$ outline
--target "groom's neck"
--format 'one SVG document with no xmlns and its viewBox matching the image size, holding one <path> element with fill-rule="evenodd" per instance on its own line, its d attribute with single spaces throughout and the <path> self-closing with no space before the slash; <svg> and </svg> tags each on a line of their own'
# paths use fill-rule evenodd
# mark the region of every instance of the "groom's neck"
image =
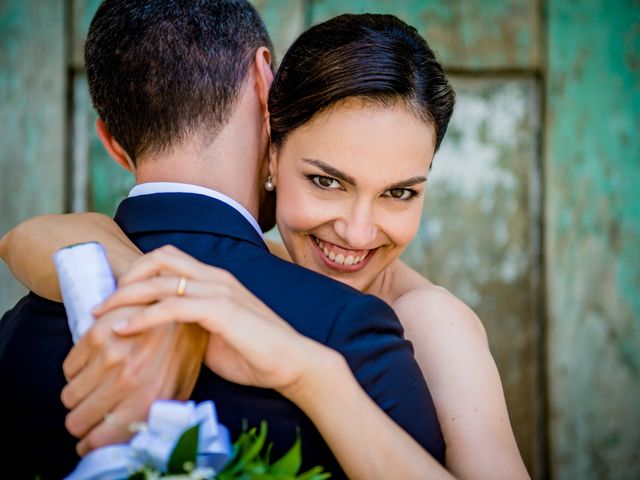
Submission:
<svg viewBox="0 0 640 480">
<path fill-rule="evenodd" d="M 257 179 L 251 179 L 247 172 L 257 168 L 241 170 L 238 165 L 246 162 L 240 161 L 233 161 L 234 156 L 223 154 L 219 151 L 214 155 L 209 152 L 195 152 L 189 148 L 181 148 L 166 155 L 142 160 L 136 170 L 136 183 L 161 182 L 175 182 L 202 186 L 215 190 L 232 198 L 241 204 L 257 218 L 258 214 L 258 190 L 251 185 L 257 185 Z M 258 161 L 252 163 L 257 166 Z"/>
<path fill-rule="evenodd" d="M 258 216 L 259 193 L 264 181 L 264 169 L 266 164 L 267 148 L 267 135 L 262 126 L 263 122 L 256 121 L 253 109 L 240 108 L 212 141 L 202 134 L 194 136 L 169 150 L 146 158 L 139 159 L 135 174 L 137 183 L 156 182 L 174 182 L 198 185 L 216 190 L 236 200 L 257 218 Z"/>
</svg>

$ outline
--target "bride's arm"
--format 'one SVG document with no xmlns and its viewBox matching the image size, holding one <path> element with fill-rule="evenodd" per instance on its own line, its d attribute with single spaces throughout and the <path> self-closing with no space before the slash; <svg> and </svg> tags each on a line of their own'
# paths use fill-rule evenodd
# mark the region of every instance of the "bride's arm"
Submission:
<svg viewBox="0 0 640 480">
<path fill-rule="evenodd" d="M 151 305 L 127 321 L 113 327 L 121 335 L 129 335 L 159 324 L 174 322 L 198 323 L 209 332 L 209 344 L 205 364 L 223 378 L 236 383 L 274 389 L 298 405 L 314 423 L 335 455 L 349 478 L 374 479 L 402 478 L 407 479 L 449 479 L 453 478 L 442 466 L 373 402 L 356 381 L 344 358 L 337 352 L 300 334 L 247 290 L 228 272 L 203 264 L 172 247 L 164 247 L 140 259 L 122 279 L 120 289 L 95 312 L 99 317 L 118 307 L 135 304 Z M 176 297 L 176 286 L 181 278 L 188 278 L 184 296 Z"/>
<path fill-rule="evenodd" d="M 429 385 L 446 443 L 446 463 L 449 470 L 458 478 L 483 479 L 529 479 L 528 474 L 519 452 L 511 426 L 498 370 L 490 352 L 486 333 L 478 317 L 462 302 L 441 287 L 418 288 L 400 297 L 393 306 L 405 329 L 405 335 L 414 345 L 416 359 Z"/>
<path fill-rule="evenodd" d="M 392 478 L 415 479 L 454 479 L 451 475 L 408 434 L 380 409 L 363 390 L 357 382 L 343 357 L 324 346 L 318 346 L 328 351 L 324 355 L 328 360 L 319 362 L 320 354 L 311 352 L 306 357 L 315 359 L 304 371 L 298 384 L 281 392 L 300 407 L 313 422 L 335 455 L 348 477 L 356 479 L 387 479 Z"/>
<path fill-rule="evenodd" d="M 126 236 L 112 219 L 104 215 L 96 213 L 78 213 L 62 215 L 47 215 L 32 218 L 16 226 L 4 236 L 0 242 L 0 256 L 6 263 L 16 278 L 28 288 L 41 296 L 52 300 L 61 301 L 59 286 L 52 258 L 53 254 L 59 249 L 72 244 L 94 241 L 104 244 L 114 275 L 118 278 L 127 270 L 129 265 L 142 254 Z"/>
</svg>

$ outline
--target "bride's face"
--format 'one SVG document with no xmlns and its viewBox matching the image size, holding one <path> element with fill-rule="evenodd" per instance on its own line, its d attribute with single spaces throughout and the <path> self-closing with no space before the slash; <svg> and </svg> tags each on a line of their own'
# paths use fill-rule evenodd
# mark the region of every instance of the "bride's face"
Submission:
<svg viewBox="0 0 640 480">
<path fill-rule="evenodd" d="M 417 118 L 402 104 L 391 106 L 375 106 L 349 101 L 333 107 L 289 134 L 279 151 L 273 154 L 271 166 L 277 190 L 277 223 L 284 243 L 296 263 L 365 291 L 383 270 L 397 259 L 415 235 L 419 226 L 427 173 L 435 151 L 435 132 L 432 126 Z"/>
</svg>

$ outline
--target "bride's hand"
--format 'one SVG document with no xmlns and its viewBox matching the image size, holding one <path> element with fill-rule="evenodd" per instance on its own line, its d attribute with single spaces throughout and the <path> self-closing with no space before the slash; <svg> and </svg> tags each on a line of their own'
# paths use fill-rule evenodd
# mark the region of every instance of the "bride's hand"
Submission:
<svg viewBox="0 0 640 480">
<path fill-rule="evenodd" d="M 171 322 L 197 323 L 210 332 L 209 346 L 205 357 L 207 366 L 223 378 L 241 384 L 275 389 L 289 397 L 298 387 L 305 370 L 313 362 L 330 361 L 335 352 L 297 332 L 249 291 L 227 271 L 204 264 L 173 247 L 166 246 L 140 258 L 125 277 L 121 278 L 118 291 L 93 312 L 99 316 L 119 306 L 151 304 L 127 320 L 113 326 L 115 332 L 121 335 L 132 335 L 156 325 Z"/>
</svg>

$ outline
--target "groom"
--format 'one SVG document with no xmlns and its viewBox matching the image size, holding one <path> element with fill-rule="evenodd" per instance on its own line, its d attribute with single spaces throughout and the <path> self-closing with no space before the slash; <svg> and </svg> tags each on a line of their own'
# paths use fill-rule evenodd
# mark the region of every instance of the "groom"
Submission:
<svg viewBox="0 0 640 480">
<path fill-rule="evenodd" d="M 265 188 L 268 140 L 267 94 L 272 80 L 270 39 L 256 11 L 246 2 L 234 0 L 171 1 L 161 0 L 106 0 L 96 12 L 88 34 L 85 57 L 90 92 L 99 117 L 95 128 L 110 157 L 135 175 L 137 184 L 115 214 L 117 223 L 144 253 L 171 243 L 204 262 L 226 269 L 298 331 L 339 351 L 347 360 L 362 387 L 398 423 L 438 459 L 443 462 L 444 447 L 431 398 L 395 315 L 385 304 L 269 254 L 256 219 L 269 198 Z M 82 454 L 105 443 L 125 440 L 122 425 L 145 419 L 149 404 L 157 397 L 214 399 L 220 419 L 236 439 L 246 418 L 251 427 L 267 419 L 275 459 L 293 443 L 298 428 L 302 438 L 304 469 L 320 463 L 340 479 L 342 472 L 316 429 L 299 409 L 274 391 L 240 386 L 226 382 L 201 365 L 207 337 L 198 327 L 178 325 L 123 339 L 112 334 L 109 322 L 131 315 L 131 308 L 113 312 L 98 321 L 89 333 L 73 348 L 62 306 L 30 293 L 0 320 L 0 420 L 11 444 L 1 452 L 21 475 L 57 478 L 69 472 L 77 460 L 74 440 L 64 427 L 81 440 L 77 450 Z"/>
</svg>

